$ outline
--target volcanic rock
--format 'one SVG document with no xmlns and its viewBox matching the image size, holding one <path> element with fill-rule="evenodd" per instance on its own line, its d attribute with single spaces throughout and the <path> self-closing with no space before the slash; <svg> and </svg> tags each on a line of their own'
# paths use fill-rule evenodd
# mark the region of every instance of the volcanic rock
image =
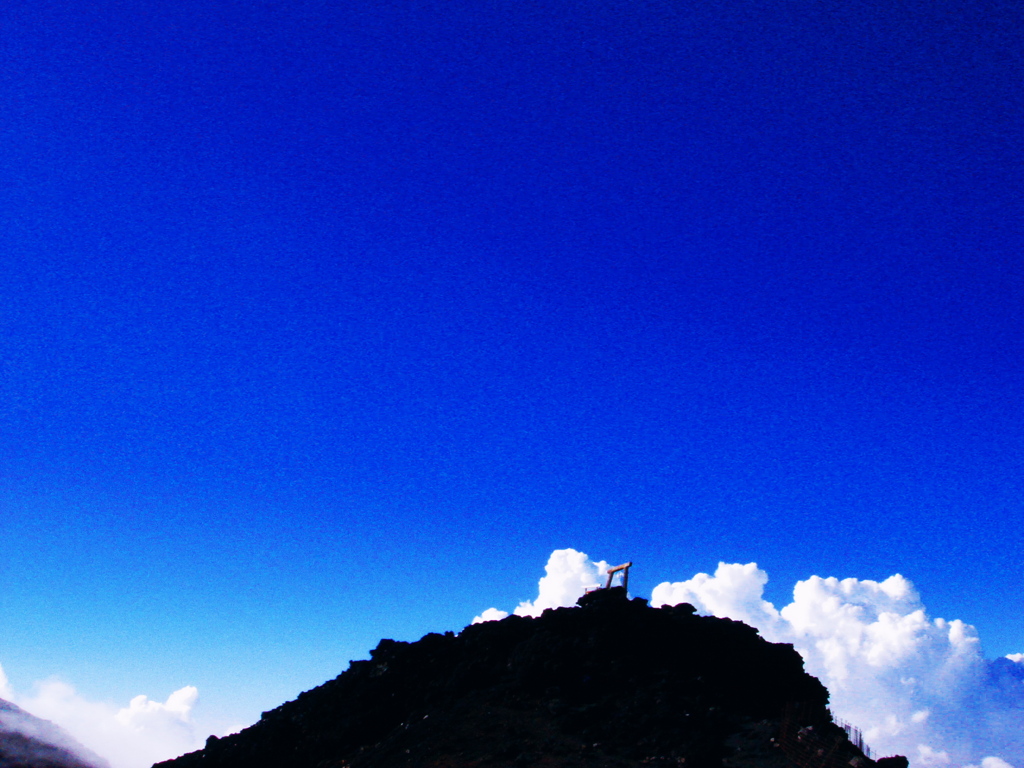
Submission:
<svg viewBox="0 0 1024 768">
<path fill-rule="evenodd" d="M 575 608 L 548 610 L 536 618 L 513 616 L 467 627 L 461 633 L 429 634 L 414 644 L 383 639 L 367 661 L 356 661 L 340 676 L 267 713 L 252 727 L 226 738 L 210 737 L 204 749 L 158 765 L 163 768 L 499 768 L 621 768 L 645 766 L 704 768 L 871 768 L 875 766 L 830 719 L 827 689 L 803 670 L 802 657 L 789 645 L 768 643 L 750 626 L 727 619 L 697 616 L 689 604 L 653 609 L 642 599 L 629 599 L 621 587 L 588 593 Z"/>
</svg>

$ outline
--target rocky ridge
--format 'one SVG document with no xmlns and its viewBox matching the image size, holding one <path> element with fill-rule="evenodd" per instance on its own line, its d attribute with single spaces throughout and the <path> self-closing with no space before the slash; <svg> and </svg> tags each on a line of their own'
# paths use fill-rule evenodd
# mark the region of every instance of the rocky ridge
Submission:
<svg viewBox="0 0 1024 768">
<path fill-rule="evenodd" d="M 586 594 L 575 608 L 547 610 L 538 618 L 515 617 L 469 626 L 460 633 L 429 634 L 414 644 L 383 639 L 367 661 L 356 661 L 340 676 L 267 713 L 252 727 L 226 738 L 210 737 L 204 749 L 158 765 L 162 768 L 391 768 L 629 768 L 643 766 L 681 766 L 707 768 L 907 768 L 904 757 L 869 760 L 830 719 L 827 690 L 803 669 L 801 656 L 789 645 L 767 643 L 753 628 L 732 620 L 697 616 L 689 604 L 653 609 L 642 599 L 629 599 L 621 587 Z"/>
</svg>

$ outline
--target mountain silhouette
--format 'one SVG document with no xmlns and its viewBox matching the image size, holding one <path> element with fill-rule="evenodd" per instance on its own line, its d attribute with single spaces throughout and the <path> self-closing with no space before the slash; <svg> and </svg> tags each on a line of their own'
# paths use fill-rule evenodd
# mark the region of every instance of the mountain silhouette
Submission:
<svg viewBox="0 0 1024 768">
<path fill-rule="evenodd" d="M 105 760 L 92 753 L 52 722 L 35 717 L 10 702 L 0 699 L 0 768 L 110 768 Z"/>
<path fill-rule="evenodd" d="M 905 757 L 870 760 L 830 718 L 827 689 L 804 670 L 801 657 L 790 645 L 769 643 L 748 625 L 727 619 L 697 616 L 689 604 L 655 609 L 618 587 L 590 592 L 573 608 L 549 609 L 537 618 L 514 616 L 466 627 L 461 633 L 429 634 L 413 644 L 383 639 L 367 661 L 355 661 L 342 675 L 263 715 L 255 725 L 226 738 L 210 737 L 202 750 L 159 764 L 160 768 L 480 768 L 620 768 L 648 766 L 699 768 L 907 768 Z"/>
</svg>

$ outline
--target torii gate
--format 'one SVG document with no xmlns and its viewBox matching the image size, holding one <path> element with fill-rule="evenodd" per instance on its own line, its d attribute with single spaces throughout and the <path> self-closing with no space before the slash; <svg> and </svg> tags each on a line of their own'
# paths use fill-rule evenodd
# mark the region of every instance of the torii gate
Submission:
<svg viewBox="0 0 1024 768">
<path fill-rule="evenodd" d="M 607 589 L 611 588 L 613 577 L 615 573 L 622 572 L 623 576 L 623 588 L 628 591 L 628 577 L 629 569 L 632 565 L 632 562 L 628 562 L 621 565 L 609 568 L 607 572 L 607 581 L 604 588 Z"/>
</svg>

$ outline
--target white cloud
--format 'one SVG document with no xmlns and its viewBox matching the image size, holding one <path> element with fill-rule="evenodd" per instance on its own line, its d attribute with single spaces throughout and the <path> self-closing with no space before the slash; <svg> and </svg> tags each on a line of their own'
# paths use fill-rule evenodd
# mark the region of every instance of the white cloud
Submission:
<svg viewBox="0 0 1024 768">
<path fill-rule="evenodd" d="M 570 548 L 553 551 L 545 567 L 546 575 L 539 580 L 539 596 L 533 601 L 523 601 L 514 611 L 515 615 L 530 616 L 539 616 L 545 609 L 572 606 L 586 591 L 600 585 L 601 576 L 605 574 L 609 567 L 608 563 L 604 561 L 591 562 L 586 554 Z"/>
<path fill-rule="evenodd" d="M 989 756 L 982 759 L 980 768 L 1013 768 L 1013 766 L 998 757 Z M 975 766 L 967 766 L 964 768 L 979 768 Z"/>
<path fill-rule="evenodd" d="M 538 581 L 538 597 L 532 601 L 523 601 L 514 610 L 514 614 L 522 616 L 539 616 L 546 608 L 571 607 L 588 590 L 601 585 L 601 580 L 610 565 L 604 561 L 591 562 L 585 553 L 568 548 L 553 551 L 545 567 L 545 576 Z M 494 608 L 490 608 L 474 618 L 473 623 L 496 620 L 506 617 L 508 613 Z"/>
<path fill-rule="evenodd" d="M 714 575 L 699 574 L 687 581 L 657 585 L 652 594 L 653 606 L 690 602 L 701 612 L 735 619 L 754 625 L 767 640 L 792 643 L 805 659 L 806 668 L 829 688 L 833 710 L 841 717 L 862 727 L 866 742 L 879 754 L 905 754 L 920 767 L 964 765 L 987 754 L 981 768 L 1004 768 L 1003 756 L 1019 761 L 1024 752 L 1024 684 L 1009 676 L 997 686 L 990 679 L 988 662 L 982 657 L 975 628 L 961 621 L 930 618 L 912 582 L 898 574 L 881 581 L 813 577 L 795 584 L 792 603 L 778 610 L 761 596 L 768 576 L 753 563 L 744 565 L 720 563 Z M 1009 661 L 1019 662 L 1017 653 Z"/>
<path fill-rule="evenodd" d="M 926 745 L 918 745 L 916 765 L 924 766 L 924 768 L 931 768 L 934 766 L 944 766 L 949 765 L 950 761 L 948 754 L 944 751 L 937 751 Z"/>
<path fill-rule="evenodd" d="M 688 581 L 658 584 L 652 592 L 651 604 L 655 606 L 678 604 L 684 602 L 692 604 L 699 612 L 710 615 L 725 616 L 765 629 L 777 626 L 779 622 L 779 614 L 772 604 L 762 599 L 763 589 L 768 579 L 767 574 L 751 562 L 745 565 L 720 563 L 713 577 L 703 573 L 698 574 Z"/>
<path fill-rule="evenodd" d="M 13 692 L 0 671 L 0 689 L 8 695 L 2 695 L 37 717 L 54 722 L 86 747 L 110 762 L 112 768 L 147 768 L 153 764 L 202 747 L 204 742 L 197 737 L 191 715 L 198 698 L 198 689 L 188 686 L 171 693 L 165 702 L 153 701 L 144 696 L 134 697 L 127 707 L 119 708 L 113 704 L 91 701 L 79 695 L 71 685 L 54 678 L 37 683 L 29 696 L 19 696 Z"/>
<path fill-rule="evenodd" d="M 134 697 L 127 708 L 119 710 L 116 716 L 118 722 L 140 732 L 155 726 L 162 727 L 172 723 L 172 727 L 183 726 L 187 727 L 190 723 L 190 714 L 198 699 L 198 690 L 192 686 L 187 686 L 172 693 L 165 703 L 156 702 L 143 695 Z"/>
<path fill-rule="evenodd" d="M 472 624 L 476 624 L 491 621 L 501 620 L 509 615 L 508 612 L 497 609 L 492 607 L 484 611 L 479 615 L 474 617 Z"/>
</svg>

